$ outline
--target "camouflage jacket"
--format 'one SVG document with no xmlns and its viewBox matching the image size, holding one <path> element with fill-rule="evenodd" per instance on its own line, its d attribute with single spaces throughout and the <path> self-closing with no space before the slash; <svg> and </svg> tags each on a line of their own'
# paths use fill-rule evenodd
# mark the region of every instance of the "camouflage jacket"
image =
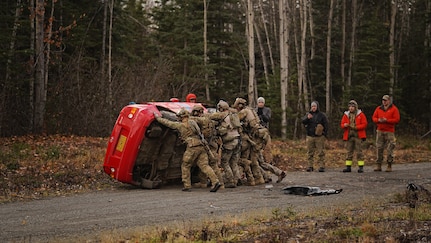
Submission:
<svg viewBox="0 0 431 243">
<path fill-rule="evenodd" d="M 161 124 L 165 126 L 178 131 L 180 135 L 180 138 L 186 143 L 188 147 L 203 146 L 199 136 L 193 129 L 189 123 L 188 119 L 184 119 L 183 122 L 176 122 L 160 117 L 156 117 L 157 121 Z"/>
</svg>

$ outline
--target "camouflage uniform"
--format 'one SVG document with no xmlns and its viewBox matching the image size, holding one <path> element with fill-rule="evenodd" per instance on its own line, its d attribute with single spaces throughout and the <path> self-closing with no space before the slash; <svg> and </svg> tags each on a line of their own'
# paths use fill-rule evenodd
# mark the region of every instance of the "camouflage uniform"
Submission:
<svg viewBox="0 0 431 243">
<path fill-rule="evenodd" d="M 223 175 L 220 169 L 219 164 L 220 157 L 218 153 L 219 147 L 218 137 L 216 137 L 215 121 L 211 120 L 209 114 L 203 114 L 203 107 L 199 105 L 195 105 L 192 110 L 192 115 L 190 119 L 195 120 L 199 124 L 202 133 L 208 145 L 208 149 L 212 152 L 210 153 L 208 151 L 209 160 L 209 164 L 217 176 L 222 187 L 224 187 Z M 199 175 L 201 187 L 206 187 L 207 183 L 207 176 L 201 170 Z"/>
<path fill-rule="evenodd" d="M 246 101 L 241 98 L 237 98 L 235 102 L 234 106 L 238 111 L 238 115 L 243 124 L 243 131 L 241 135 L 242 142 L 241 161 L 245 163 L 247 159 L 250 160 L 250 164 L 254 179 L 255 184 L 261 184 L 266 183 L 262 175 L 258 160 L 261 151 L 265 146 L 270 139 L 268 130 L 260 125 L 260 121 L 258 116 L 256 112 L 251 108 L 246 106 Z"/>
<path fill-rule="evenodd" d="M 227 103 L 221 100 L 217 105 L 220 112 L 214 113 L 210 115 L 211 119 L 219 121 L 219 124 L 217 128 L 218 135 L 221 137 L 222 142 L 222 146 L 221 165 L 224 171 L 225 175 L 225 187 L 231 188 L 236 187 L 238 180 L 241 178 L 238 166 L 238 162 L 240 155 L 240 135 L 238 130 L 241 126 L 239 120 L 235 114 L 231 112 Z"/>
<path fill-rule="evenodd" d="M 218 179 L 212 168 L 209 166 L 208 157 L 207 153 L 197 133 L 193 130 L 192 125 L 188 118 L 189 118 L 189 113 L 185 110 L 181 110 L 177 115 L 183 120 L 180 122 L 174 122 L 167 119 L 156 116 L 157 121 L 162 124 L 170 128 L 178 131 L 182 140 L 186 143 L 187 147 L 185 153 L 184 151 L 182 166 L 181 164 L 182 176 L 182 181 L 184 185 L 183 191 L 190 191 L 191 187 L 191 168 L 195 163 L 199 168 L 199 169 L 209 177 L 213 186 L 211 192 L 217 191 L 221 185 L 220 184 Z"/>
</svg>

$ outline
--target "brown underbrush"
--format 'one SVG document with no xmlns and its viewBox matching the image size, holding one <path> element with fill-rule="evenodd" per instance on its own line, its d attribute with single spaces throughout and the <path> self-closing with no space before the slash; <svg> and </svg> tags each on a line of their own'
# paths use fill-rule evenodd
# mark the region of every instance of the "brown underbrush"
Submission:
<svg viewBox="0 0 431 243">
<path fill-rule="evenodd" d="M 103 162 L 108 138 L 67 136 L 56 135 L 54 136 L 31 136 L 4 138 L 0 138 L 0 202 L 34 199 L 45 197 L 99 190 L 119 184 L 106 175 L 103 171 Z M 306 158 L 306 148 L 304 140 L 291 140 L 285 141 L 273 140 L 271 146 L 273 158 L 273 164 L 286 171 L 304 171 L 307 165 Z M 418 140 L 414 138 L 401 138 L 398 143 L 396 153 L 396 163 L 406 163 L 431 162 L 431 140 Z M 326 163 L 328 168 L 340 168 L 344 166 L 345 151 L 344 144 L 341 140 L 329 140 L 326 144 Z M 372 142 L 368 141 L 368 147 L 365 151 L 366 161 L 366 166 L 372 166 L 375 161 L 375 149 Z"/>
<path fill-rule="evenodd" d="M 402 192 L 386 202 L 377 204 L 373 202 L 358 204 L 354 206 L 336 207 L 308 213 L 298 213 L 292 208 L 277 208 L 270 211 L 249 213 L 245 216 L 224 216 L 218 221 L 189 223 L 169 224 L 158 226 L 101 234 L 99 242 L 307 242 L 431 242 L 431 217 L 429 213 L 431 209 L 430 201 L 421 201 L 415 208 L 407 207 L 406 196 Z M 103 161 L 108 138 L 58 136 L 33 136 L 6 138 L 0 138 L 0 202 L 9 202 L 99 190 L 119 185 L 102 171 Z M 306 149 L 304 141 L 281 141 L 273 140 L 271 148 L 274 164 L 288 172 L 303 171 L 306 167 Z M 398 143 L 396 153 L 396 163 L 431 162 L 431 146 L 429 140 L 417 140 L 413 138 L 402 138 Z M 327 141 L 326 159 L 328 168 L 344 168 L 345 149 L 342 141 Z M 366 166 L 372 166 L 375 161 L 375 147 L 371 141 L 366 151 Z"/>
</svg>

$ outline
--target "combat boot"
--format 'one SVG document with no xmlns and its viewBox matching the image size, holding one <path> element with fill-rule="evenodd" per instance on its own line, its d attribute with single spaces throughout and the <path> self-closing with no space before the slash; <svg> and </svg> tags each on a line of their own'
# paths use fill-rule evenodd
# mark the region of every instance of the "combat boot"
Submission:
<svg viewBox="0 0 431 243">
<path fill-rule="evenodd" d="M 388 163 L 387 167 L 385 171 L 386 172 L 392 172 L 392 163 Z"/>
<path fill-rule="evenodd" d="M 261 177 L 261 178 L 255 181 L 255 183 L 256 185 L 265 184 L 265 181 L 263 177 Z"/>
<path fill-rule="evenodd" d="M 256 184 L 254 178 L 248 178 L 247 181 L 247 185 L 250 186 L 255 186 Z"/>
<path fill-rule="evenodd" d="M 351 172 L 351 166 L 346 166 L 345 170 L 344 168 L 342 172 L 345 172 L 343 173 L 347 172 Z"/>
<path fill-rule="evenodd" d="M 282 172 L 279 176 L 278 174 L 278 181 L 277 179 L 276 183 L 280 183 L 286 176 L 286 174 L 283 170 Z"/>
<path fill-rule="evenodd" d="M 364 166 L 359 166 L 358 173 L 363 173 L 364 172 L 363 167 Z"/>
<path fill-rule="evenodd" d="M 216 183 L 215 184 L 211 189 L 210 192 L 217 192 L 218 190 L 219 188 L 220 190 L 221 184 L 218 182 Z"/>
<path fill-rule="evenodd" d="M 378 165 L 377 163 L 377 167 L 373 170 L 377 172 L 383 171 L 382 170 L 382 168 L 380 163 Z"/>
</svg>

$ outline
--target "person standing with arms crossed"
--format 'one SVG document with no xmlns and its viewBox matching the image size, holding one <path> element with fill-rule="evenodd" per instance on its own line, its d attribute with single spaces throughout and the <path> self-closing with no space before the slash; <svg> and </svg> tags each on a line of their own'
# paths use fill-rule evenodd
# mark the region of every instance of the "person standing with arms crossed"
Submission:
<svg viewBox="0 0 431 243">
<path fill-rule="evenodd" d="M 377 166 L 373 171 L 382 171 L 382 164 L 384 156 L 384 149 L 387 148 L 387 165 L 386 172 L 391 172 L 394 156 L 394 149 L 396 144 L 395 131 L 395 125 L 399 123 L 400 119 L 399 109 L 392 103 L 392 98 L 388 95 L 384 95 L 382 98 L 382 105 L 378 106 L 375 110 L 372 117 L 373 122 L 377 125 L 376 145 L 377 147 Z"/>
<path fill-rule="evenodd" d="M 368 123 L 365 115 L 358 107 L 358 103 L 354 100 L 350 100 L 348 104 L 348 111 L 345 111 L 342 117 L 341 122 L 341 127 L 344 131 L 343 136 L 343 140 L 347 142 L 347 157 L 345 163 L 346 167 L 342 172 L 351 172 L 351 168 L 352 166 L 354 153 L 356 152 L 358 167 L 359 165 L 358 173 L 363 173 L 364 161 L 362 150 L 363 148 L 363 144 L 366 140 L 366 128 Z"/>
</svg>

